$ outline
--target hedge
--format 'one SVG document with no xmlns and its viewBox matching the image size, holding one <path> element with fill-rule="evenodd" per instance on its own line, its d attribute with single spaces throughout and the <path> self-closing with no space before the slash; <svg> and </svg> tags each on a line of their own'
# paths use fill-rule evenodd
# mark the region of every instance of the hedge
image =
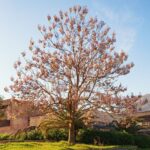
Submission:
<svg viewBox="0 0 150 150">
<path fill-rule="evenodd" d="M 77 142 L 81 143 L 90 144 L 94 144 L 101 145 L 99 144 L 110 145 L 135 145 L 142 148 L 150 148 L 150 136 L 139 135 L 135 135 L 127 133 L 128 132 L 109 131 L 103 131 L 91 129 L 80 129 L 78 133 L 76 138 Z M 52 129 L 46 132 L 45 134 L 40 131 L 41 130 L 35 129 L 27 132 L 21 131 L 23 132 L 19 132 L 15 135 L 0 134 L 0 140 L 16 140 L 20 141 L 29 140 L 45 140 L 56 141 L 67 140 L 68 136 L 68 134 L 66 130 L 60 129 Z"/>
<path fill-rule="evenodd" d="M 135 135 L 130 134 L 126 132 L 110 131 L 102 131 L 91 129 L 86 129 L 84 130 L 80 130 L 77 137 L 77 141 L 82 143 L 91 144 L 95 144 L 118 145 L 137 145 L 138 147 L 145 148 L 150 148 L 150 138 L 149 136 Z"/>
</svg>

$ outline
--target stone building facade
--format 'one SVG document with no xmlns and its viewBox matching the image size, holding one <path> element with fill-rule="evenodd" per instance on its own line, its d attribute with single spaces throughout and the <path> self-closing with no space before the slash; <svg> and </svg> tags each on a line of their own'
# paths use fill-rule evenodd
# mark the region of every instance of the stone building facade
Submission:
<svg viewBox="0 0 150 150">
<path fill-rule="evenodd" d="M 6 117 L 2 120 L 0 120 L 0 133 L 15 134 L 20 128 L 21 130 L 32 126 L 38 126 L 44 119 L 46 117 L 39 113 L 39 111 L 35 109 L 34 108 L 32 103 L 28 101 L 21 101 L 13 99 L 8 99 L 10 100 L 4 100 L 4 104 L 8 105 L 5 111 L 5 115 Z"/>
<path fill-rule="evenodd" d="M 0 120 L 0 133 L 14 134 L 15 133 L 19 130 L 22 130 L 29 127 L 35 126 L 39 126 L 41 122 L 45 120 L 47 117 L 47 115 L 41 113 L 38 108 L 33 106 L 33 102 L 20 100 L 10 99 L 8 100 L 4 100 L 4 103 L 9 106 L 5 109 L 6 115 L 6 116 L 5 120 Z M 107 114 L 106 113 L 97 111 L 98 112 L 88 112 L 87 115 L 92 119 L 89 119 L 87 120 L 91 122 L 87 124 L 93 124 L 94 121 L 94 124 L 105 125 L 110 123 L 114 119 Z M 94 119 L 93 117 L 94 115 Z"/>
<path fill-rule="evenodd" d="M 9 99 L 8 100 L 4 100 L 4 104 L 8 106 L 7 107 L 5 111 L 6 114 L 5 115 L 6 117 L 2 120 L 0 120 L 0 133 L 14 134 L 15 133 L 19 130 L 21 129 L 22 130 L 29 127 L 34 126 L 39 126 L 42 121 L 48 117 L 40 112 L 38 107 L 34 107 L 33 102 L 21 100 Z M 90 114 L 87 114 L 89 119 L 87 120 L 90 121 L 88 124 L 97 125 L 97 124 L 100 126 L 104 126 L 110 123 L 114 120 L 114 116 L 112 117 L 107 114 L 107 113 L 98 111 L 96 112 L 87 112 Z M 139 118 L 142 118 L 142 122 L 141 123 L 143 128 L 146 129 L 150 129 L 150 111 L 146 111 L 148 112 L 139 112 L 133 115 Z"/>
</svg>

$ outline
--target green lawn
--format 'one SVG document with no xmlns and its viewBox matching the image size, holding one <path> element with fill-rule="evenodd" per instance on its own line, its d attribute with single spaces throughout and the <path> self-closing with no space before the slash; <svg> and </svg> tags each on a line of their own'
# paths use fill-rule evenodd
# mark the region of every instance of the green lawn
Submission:
<svg viewBox="0 0 150 150">
<path fill-rule="evenodd" d="M 117 146 L 97 146 L 82 144 L 78 144 L 71 146 L 70 146 L 65 142 L 12 142 L 14 143 L 10 142 L 12 143 L 0 143 L 0 150 L 120 150 L 119 148 L 123 148 L 121 150 L 136 150 L 136 148 L 131 146 L 123 146 L 125 147 Z"/>
</svg>

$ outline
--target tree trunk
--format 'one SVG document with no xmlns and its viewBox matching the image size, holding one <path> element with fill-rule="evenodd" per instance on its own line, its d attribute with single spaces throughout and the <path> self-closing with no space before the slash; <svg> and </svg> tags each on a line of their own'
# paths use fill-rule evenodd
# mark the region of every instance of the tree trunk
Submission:
<svg viewBox="0 0 150 150">
<path fill-rule="evenodd" d="M 68 143 L 72 145 L 73 144 L 75 144 L 75 129 L 74 120 L 71 120 L 70 124 L 69 122 L 69 128 L 68 139 Z"/>
</svg>

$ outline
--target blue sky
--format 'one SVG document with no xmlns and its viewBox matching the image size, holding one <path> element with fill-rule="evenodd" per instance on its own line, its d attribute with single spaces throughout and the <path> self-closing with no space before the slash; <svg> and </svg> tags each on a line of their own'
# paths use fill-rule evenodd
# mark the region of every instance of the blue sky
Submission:
<svg viewBox="0 0 150 150">
<path fill-rule="evenodd" d="M 14 62 L 19 58 L 21 52 L 27 49 L 29 41 L 32 36 L 36 40 L 40 35 L 37 29 L 37 24 L 46 24 L 47 22 L 46 17 L 48 14 L 52 15 L 56 14 L 60 10 L 66 10 L 70 7 L 78 4 L 86 6 L 89 8 L 89 15 L 95 16 L 104 21 L 111 27 L 112 31 L 115 31 L 117 35 L 117 41 L 116 46 L 118 51 L 122 49 L 127 52 L 129 56 L 129 60 L 134 62 L 135 66 L 129 75 L 125 76 L 118 81 L 121 82 L 128 88 L 128 93 L 132 92 L 136 94 L 142 93 L 143 94 L 150 93 L 150 28 L 150 9 L 149 11 L 150 1 L 148 0 L 84 0 L 43 0 L 26 0 L 22 1 L 18 0 L 0 0 L 0 72 L 0 95 L 4 95 L 2 96 L 7 97 L 9 96 L 3 91 L 4 86 L 10 85 L 10 76 L 15 74 L 13 67 Z"/>
</svg>

